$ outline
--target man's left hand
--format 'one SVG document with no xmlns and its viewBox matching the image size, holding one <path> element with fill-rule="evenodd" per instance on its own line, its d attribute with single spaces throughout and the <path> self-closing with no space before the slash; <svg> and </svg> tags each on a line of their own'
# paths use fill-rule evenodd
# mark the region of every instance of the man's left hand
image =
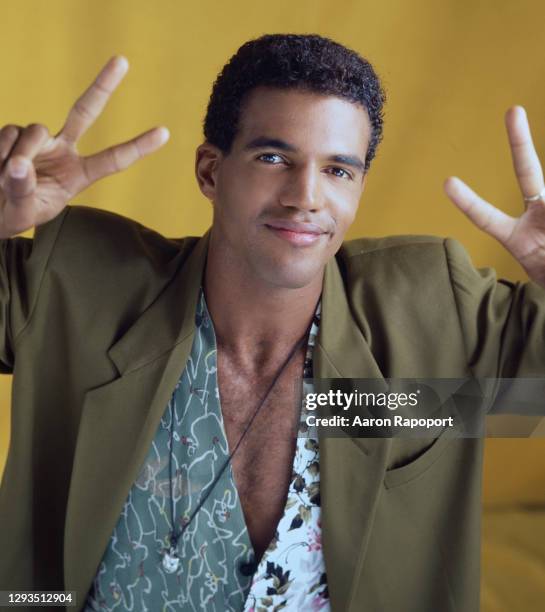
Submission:
<svg viewBox="0 0 545 612">
<path fill-rule="evenodd" d="M 525 109 L 520 106 L 514 106 L 507 111 L 505 120 L 515 172 L 524 200 L 541 194 L 540 198 L 529 201 L 525 200 L 526 208 L 520 217 L 516 218 L 506 214 L 479 196 L 458 177 L 449 177 L 444 184 L 445 192 L 458 208 L 478 227 L 499 241 L 519 262 L 533 281 L 545 287 L 545 186 L 542 168 L 533 144 Z"/>
</svg>

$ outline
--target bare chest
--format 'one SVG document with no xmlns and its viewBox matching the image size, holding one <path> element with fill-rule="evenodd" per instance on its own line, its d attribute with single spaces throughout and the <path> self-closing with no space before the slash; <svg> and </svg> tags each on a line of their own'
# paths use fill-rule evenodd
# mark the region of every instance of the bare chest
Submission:
<svg viewBox="0 0 545 612">
<path fill-rule="evenodd" d="M 282 516 L 291 477 L 296 441 L 297 424 L 299 415 L 299 397 L 303 365 L 303 354 L 295 356 L 275 385 L 253 419 L 246 433 L 244 432 L 271 383 L 271 378 L 241 376 L 229 362 L 218 355 L 218 379 L 223 420 L 231 454 L 244 434 L 232 461 L 233 474 L 256 556 L 260 557 L 274 535 L 278 522 Z"/>
</svg>

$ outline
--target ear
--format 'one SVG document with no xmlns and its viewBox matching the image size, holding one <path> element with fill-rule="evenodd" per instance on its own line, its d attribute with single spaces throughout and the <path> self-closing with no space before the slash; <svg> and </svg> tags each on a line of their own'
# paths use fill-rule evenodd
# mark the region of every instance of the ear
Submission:
<svg viewBox="0 0 545 612">
<path fill-rule="evenodd" d="M 196 149 L 195 170 L 196 178 L 200 189 L 204 196 L 212 202 L 215 197 L 217 182 L 217 175 L 220 161 L 224 155 L 219 148 L 207 142 L 205 142 Z"/>
</svg>

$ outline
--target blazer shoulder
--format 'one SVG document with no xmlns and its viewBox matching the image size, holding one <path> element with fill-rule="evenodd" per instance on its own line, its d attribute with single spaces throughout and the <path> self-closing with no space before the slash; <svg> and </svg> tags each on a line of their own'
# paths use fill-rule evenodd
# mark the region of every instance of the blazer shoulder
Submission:
<svg viewBox="0 0 545 612">
<path fill-rule="evenodd" d="M 419 288 L 426 288 L 425 294 L 430 287 L 439 287 L 438 283 L 448 294 L 456 287 L 477 287 L 483 278 L 495 279 L 495 271 L 489 268 L 475 269 L 468 253 L 461 243 L 452 238 L 428 235 L 396 235 L 376 238 L 361 238 L 344 243 L 336 256 L 346 283 L 355 290 L 373 287 L 387 288 L 398 295 L 404 288 L 416 299 Z"/>
<path fill-rule="evenodd" d="M 339 263 L 350 274 L 360 274 L 364 272 L 369 275 L 374 269 L 383 274 L 387 271 L 392 272 L 397 269 L 405 274 L 412 272 L 420 277 L 425 270 L 430 271 L 438 265 L 443 268 L 446 262 L 445 253 L 447 239 L 438 236 L 426 235 L 394 235 L 385 237 L 371 238 L 366 237 L 348 241 L 343 244 L 337 255 Z M 463 247 L 456 243 L 463 253 Z"/>
<path fill-rule="evenodd" d="M 50 270 L 54 270 L 62 276 L 78 274 L 82 279 L 90 274 L 101 273 L 119 278 L 126 274 L 129 278 L 137 274 L 140 279 L 147 274 L 154 276 L 170 275 L 173 268 L 183 263 L 198 240 L 198 237 L 169 238 L 150 228 L 123 215 L 83 205 L 70 205 L 62 212 L 62 223 L 50 261 Z M 46 223 L 36 229 L 34 240 L 38 243 L 52 232 Z M 55 219 L 52 224 L 60 225 L 61 220 Z"/>
<path fill-rule="evenodd" d="M 146 308 L 169 283 L 184 263 L 198 241 L 197 237 L 168 238 L 136 221 L 122 215 L 86 206 L 78 205 L 68 207 L 63 213 L 62 226 L 59 231 L 44 276 L 46 282 L 42 286 L 42 299 L 45 291 L 48 300 L 62 294 L 75 303 L 71 311 L 86 312 L 119 312 L 128 307 L 140 311 Z M 51 231 L 46 225 L 37 228 L 34 240 L 38 243 Z M 59 223 L 56 218 L 53 223 Z"/>
<path fill-rule="evenodd" d="M 125 259 L 138 254 L 160 263 L 183 250 L 193 245 L 199 238 L 167 238 L 151 228 L 147 227 L 133 219 L 117 213 L 82 205 L 69 205 L 63 212 L 63 221 L 59 239 L 61 248 L 69 249 L 75 247 L 82 252 L 88 254 L 90 250 L 95 256 L 102 260 L 110 258 L 119 263 L 119 257 L 122 253 Z M 36 237 L 38 237 L 42 227 L 36 229 Z"/>
<path fill-rule="evenodd" d="M 378 252 L 394 250 L 404 250 L 407 252 L 416 248 L 419 251 L 444 245 L 445 238 L 439 236 L 429 235 L 392 235 L 381 237 L 362 237 L 344 242 L 339 253 L 344 258 L 349 258 L 361 256 Z"/>
</svg>

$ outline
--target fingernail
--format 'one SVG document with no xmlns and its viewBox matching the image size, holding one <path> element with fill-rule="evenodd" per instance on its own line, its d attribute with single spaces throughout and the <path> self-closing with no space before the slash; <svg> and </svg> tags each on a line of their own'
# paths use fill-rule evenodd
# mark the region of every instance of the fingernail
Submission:
<svg viewBox="0 0 545 612">
<path fill-rule="evenodd" d="M 29 166 L 27 162 L 24 158 L 16 158 L 11 161 L 9 170 L 10 176 L 17 179 L 21 179 L 26 177 L 28 173 Z"/>
<path fill-rule="evenodd" d="M 118 55 L 119 56 L 115 56 L 115 61 L 116 59 L 117 66 L 120 71 L 125 72 L 128 70 L 129 66 L 128 60 L 124 56 Z"/>
<path fill-rule="evenodd" d="M 159 129 L 161 144 L 162 144 L 168 141 L 170 137 L 170 133 L 169 131 L 166 127 L 162 127 Z"/>
</svg>

